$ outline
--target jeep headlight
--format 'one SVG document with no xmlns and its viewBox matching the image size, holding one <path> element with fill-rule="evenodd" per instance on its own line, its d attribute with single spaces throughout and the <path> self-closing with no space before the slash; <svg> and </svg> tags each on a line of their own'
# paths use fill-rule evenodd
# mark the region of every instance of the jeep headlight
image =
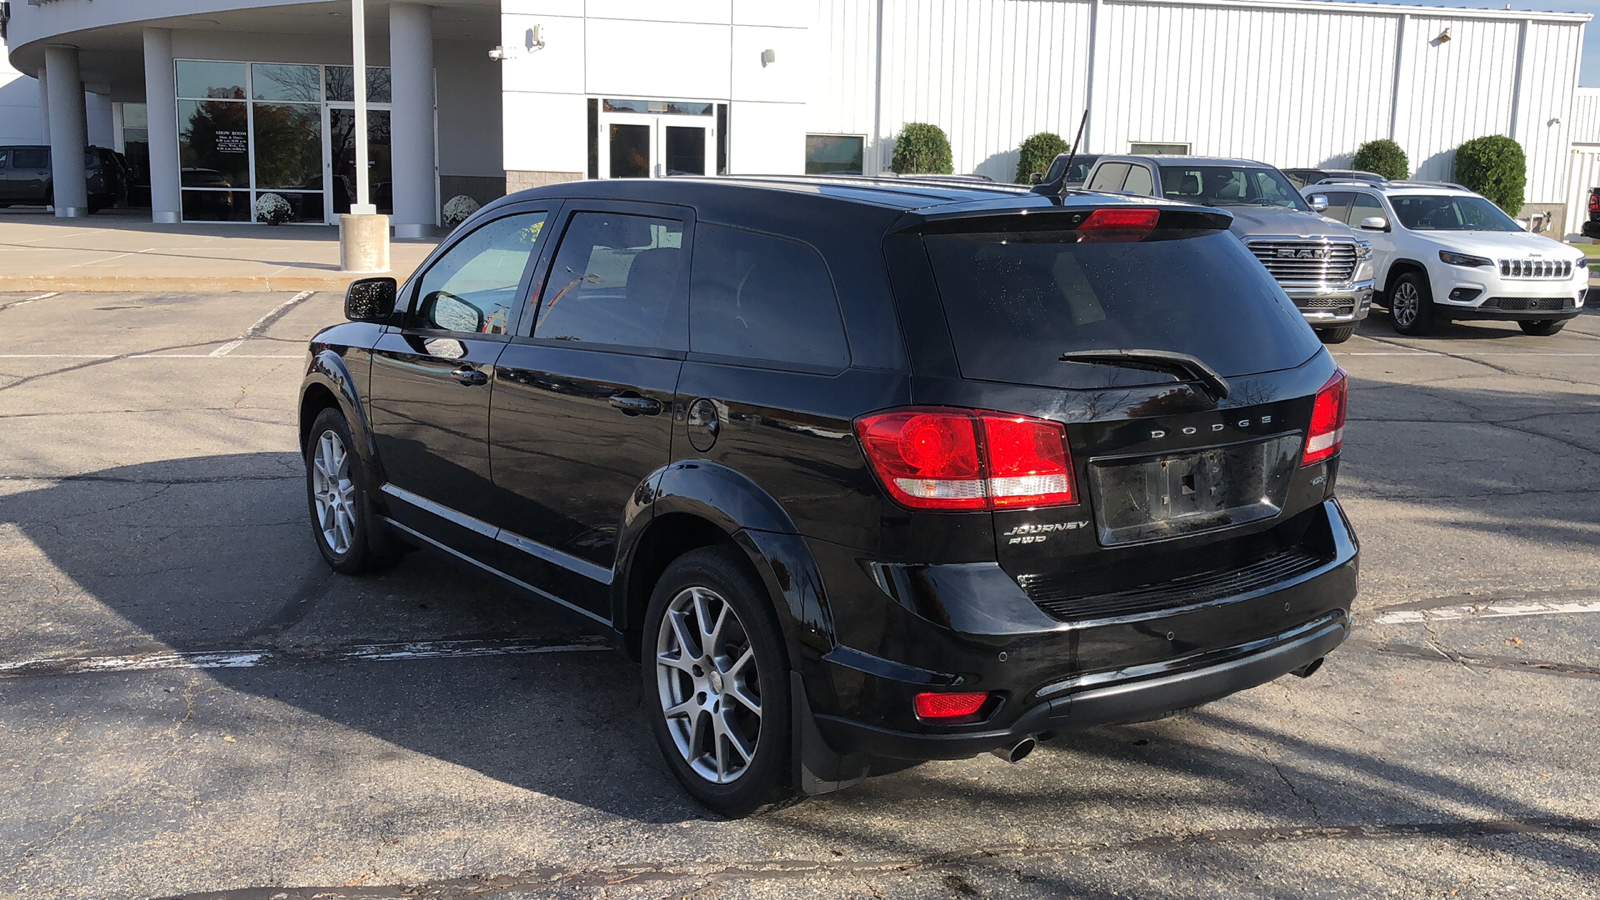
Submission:
<svg viewBox="0 0 1600 900">
<path fill-rule="evenodd" d="M 1438 255 L 1442 262 L 1453 265 L 1467 267 L 1479 267 L 1494 266 L 1494 261 L 1481 257 L 1441 250 Z"/>
</svg>

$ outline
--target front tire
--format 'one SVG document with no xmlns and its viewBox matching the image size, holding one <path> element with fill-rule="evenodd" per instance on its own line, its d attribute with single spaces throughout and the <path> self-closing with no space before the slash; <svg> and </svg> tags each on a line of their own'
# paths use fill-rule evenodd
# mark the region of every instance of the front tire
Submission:
<svg viewBox="0 0 1600 900">
<path fill-rule="evenodd" d="M 1397 332 L 1404 335 L 1422 335 L 1431 330 L 1433 321 L 1433 306 L 1426 278 L 1414 272 L 1407 272 L 1399 276 L 1388 295 L 1393 325 Z"/>
<path fill-rule="evenodd" d="M 1317 337 L 1325 344 L 1339 344 L 1348 341 L 1357 330 L 1357 326 L 1352 324 L 1340 327 L 1316 330 Z"/>
<path fill-rule="evenodd" d="M 703 806 L 723 816 L 738 819 L 794 796 L 789 770 L 791 725 L 786 652 L 770 596 L 738 551 L 726 546 L 695 549 L 672 561 L 654 588 L 644 622 L 641 654 L 644 695 L 651 728 L 669 768 L 688 793 Z"/>
<path fill-rule="evenodd" d="M 1518 323 L 1521 329 L 1525 334 L 1537 336 L 1549 336 L 1560 332 L 1568 320 L 1556 320 L 1520 321 Z"/>
<path fill-rule="evenodd" d="M 330 408 L 322 411 L 313 422 L 305 449 L 307 498 L 314 540 L 327 564 L 340 574 L 355 575 L 371 573 L 391 566 L 400 556 L 398 547 L 373 514 L 369 505 L 367 475 L 344 418 L 338 410 Z"/>
</svg>

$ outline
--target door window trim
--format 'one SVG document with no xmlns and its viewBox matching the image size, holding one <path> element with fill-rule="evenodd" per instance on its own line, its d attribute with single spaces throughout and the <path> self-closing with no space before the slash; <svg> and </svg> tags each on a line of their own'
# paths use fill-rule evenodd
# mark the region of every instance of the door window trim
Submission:
<svg viewBox="0 0 1600 900">
<path fill-rule="evenodd" d="M 559 225 L 559 233 L 552 232 L 553 239 L 540 256 L 531 289 L 523 303 L 516 330 L 507 334 L 511 342 L 525 345 L 680 360 L 684 359 L 687 351 L 660 348 L 578 342 L 533 337 L 532 333 L 548 282 L 549 273 L 575 213 L 612 213 L 679 220 L 683 226 L 682 248 L 689 254 L 689 265 L 685 266 L 682 276 L 685 302 L 683 306 L 684 334 L 688 333 L 688 294 L 693 261 L 693 243 L 696 219 L 692 207 L 643 201 L 573 200 L 567 199 L 552 217 Z"/>
<path fill-rule="evenodd" d="M 546 215 L 541 237 L 551 233 L 550 224 L 560 216 L 564 204 L 558 200 L 547 203 L 528 201 L 506 207 L 491 218 L 486 218 L 471 229 L 438 246 L 406 281 L 396 296 L 404 299 L 404 311 L 400 310 L 397 301 L 396 324 L 389 329 L 406 333 L 452 336 L 464 333 L 435 328 L 424 327 L 413 318 L 421 284 L 427 274 L 451 251 L 483 227 L 513 216 L 541 213 Z M 530 255 L 519 282 L 514 318 L 508 322 L 505 332 L 500 334 L 473 334 L 474 339 L 505 341 L 520 332 L 534 285 L 532 278 L 535 272 L 541 271 L 550 247 L 554 242 L 541 240 L 536 253 Z"/>
</svg>

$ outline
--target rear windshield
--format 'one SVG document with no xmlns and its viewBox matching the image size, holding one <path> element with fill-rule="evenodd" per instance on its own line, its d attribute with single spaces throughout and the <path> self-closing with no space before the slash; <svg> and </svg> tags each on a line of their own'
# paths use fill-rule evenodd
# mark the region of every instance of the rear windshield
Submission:
<svg viewBox="0 0 1600 900">
<path fill-rule="evenodd" d="M 924 239 L 964 377 L 1056 387 L 1086 388 L 1166 382 L 1170 375 L 1059 361 L 1067 351 L 1114 349 L 1166 350 L 1192 354 L 1226 376 L 1293 368 L 1311 358 L 1321 347 L 1313 332 L 1259 262 L 1228 232 L 1175 232 L 1137 242 L 1077 243 L 1074 231 L 926 235 Z"/>
</svg>

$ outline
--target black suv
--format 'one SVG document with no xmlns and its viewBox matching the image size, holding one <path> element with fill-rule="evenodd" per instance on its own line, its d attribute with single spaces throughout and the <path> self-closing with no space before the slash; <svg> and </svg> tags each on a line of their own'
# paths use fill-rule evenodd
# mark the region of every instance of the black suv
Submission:
<svg viewBox="0 0 1600 900">
<path fill-rule="evenodd" d="M 1346 378 L 1261 265 L 1228 233 L 1229 213 L 1180 203 L 946 183 L 772 177 L 579 182 L 515 194 L 475 213 L 398 290 L 392 278 L 357 281 L 346 296 L 349 319 L 313 337 L 298 417 L 315 541 L 333 569 L 356 574 L 391 562 L 404 544 L 437 549 L 603 629 L 639 659 L 649 720 L 672 772 L 702 804 L 737 816 L 796 792 L 819 793 L 920 760 L 997 751 L 1013 761 L 1058 730 L 1160 717 L 1292 673 L 1308 676 L 1346 636 L 1357 583 L 1357 541 L 1333 494 L 1345 412 Z"/>
<path fill-rule="evenodd" d="M 18 146 L 0 146 L 0 208 L 16 205 L 53 205 L 54 197 L 51 148 L 43 145 L 22 145 Z M 94 213 L 126 200 L 128 181 L 125 168 L 112 150 L 92 146 L 85 149 L 85 173 L 89 213 Z"/>
</svg>

